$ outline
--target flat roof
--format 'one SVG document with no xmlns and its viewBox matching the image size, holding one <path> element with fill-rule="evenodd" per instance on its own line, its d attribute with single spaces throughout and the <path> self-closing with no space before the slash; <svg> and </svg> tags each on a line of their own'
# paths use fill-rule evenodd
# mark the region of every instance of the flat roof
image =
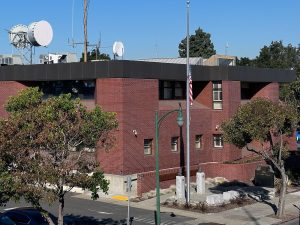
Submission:
<svg viewBox="0 0 300 225">
<path fill-rule="evenodd" d="M 186 65 L 180 64 L 161 63 L 153 62 L 134 61 L 122 60 L 113 60 L 111 61 L 101 61 L 82 63 L 84 62 L 72 63 L 50 64 L 22 65 L 0 66 L 0 81 L 44 81 L 67 80 L 89 80 L 105 78 L 125 78 L 148 79 L 171 80 L 186 81 Z M 232 66 L 223 67 L 219 66 L 201 66 L 195 65 L 191 67 L 193 81 L 227 80 L 234 81 L 261 82 L 290 82 L 296 79 L 296 72 L 293 70 L 259 68 Z"/>
</svg>

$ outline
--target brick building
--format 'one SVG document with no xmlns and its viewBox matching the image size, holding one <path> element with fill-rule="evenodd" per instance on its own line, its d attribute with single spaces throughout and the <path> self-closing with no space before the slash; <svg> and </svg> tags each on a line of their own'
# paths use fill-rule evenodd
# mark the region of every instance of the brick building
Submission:
<svg viewBox="0 0 300 225">
<path fill-rule="evenodd" d="M 100 105 L 104 110 L 116 112 L 119 123 L 119 127 L 116 133 L 116 146 L 108 152 L 99 151 L 97 157 L 105 173 L 109 175 L 111 182 L 123 182 L 125 175 L 134 174 L 137 178 L 136 189 L 137 195 L 154 188 L 154 173 L 155 167 L 154 146 L 155 128 L 154 119 L 156 110 L 162 114 L 170 110 L 177 109 L 180 101 L 185 111 L 185 92 L 186 66 L 181 64 L 174 64 L 153 62 L 123 61 L 105 61 L 85 63 L 74 63 L 64 64 L 13 66 L 0 67 L 0 116 L 6 115 L 3 105 L 10 95 L 14 95 L 21 89 L 31 86 L 39 86 L 46 96 L 57 95 L 61 93 L 72 93 L 75 97 L 79 97 L 88 108 L 92 108 L 96 105 Z M 192 65 L 194 103 L 190 110 L 191 118 L 190 133 L 191 175 L 193 176 L 199 167 L 206 172 L 207 176 L 223 176 L 229 179 L 237 179 L 246 180 L 250 178 L 256 165 L 238 165 L 234 168 L 221 163 L 241 158 L 245 153 L 231 145 L 223 143 L 220 127 L 221 123 L 232 115 L 241 104 L 256 97 L 263 97 L 275 100 L 279 99 L 279 84 L 293 81 L 296 76 L 295 72 L 290 70 L 269 69 L 229 66 L 204 66 Z M 176 118 L 176 113 L 166 119 L 161 125 L 159 142 L 160 150 L 161 186 L 166 186 L 172 183 L 180 168 L 185 167 L 185 129 L 177 127 Z M 123 184 L 115 187 L 118 192 L 122 192 Z"/>
</svg>

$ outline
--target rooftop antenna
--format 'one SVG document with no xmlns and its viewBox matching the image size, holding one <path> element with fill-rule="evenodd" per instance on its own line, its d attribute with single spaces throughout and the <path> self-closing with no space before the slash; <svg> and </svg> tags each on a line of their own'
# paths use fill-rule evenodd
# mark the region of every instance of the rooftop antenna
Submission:
<svg viewBox="0 0 300 225">
<path fill-rule="evenodd" d="M 68 44 L 74 48 L 78 45 L 84 45 L 84 62 L 87 62 L 87 57 L 88 47 L 90 46 L 94 46 L 96 50 L 96 59 L 98 59 L 98 55 L 97 54 L 100 48 L 101 44 L 101 34 L 100 32 L 100 37 L 97 44 L 89 44 L 88 39 L 87 23 L 88 19 L 88 11 L 90 0 L 84 0 L 84 8 L 83 6 L 84 12 L 84 17 L 83 21 L 84 27 L 84 41 L 82 42 L 75 42 L 74 35 L 74 16 L 75 0 L 73 0 L 72 5 L 72 38 L 71 43 L 69 39 L 68 40 Z"/>
<path fill-rule="evenodd" d="M 33 61 L 34 47 L 38 47 L 42 46 L 47 47 L 51 43 L 53 36 L 53 31 L 51 25 L 46 21 L 42 20 L 40 21 L 32 23 L 28 26 L 21 24 L 14 26 L 8 31 L 8 35 L 10 43 L 15 48 L 20 52 L 23 64 L 25 64 L 25 61 L 31 65 Z"/>
<path fill-rule="evenodd" d="M 118 41 L 116 41 L 115 43 L 114 41 L 113 47 L 113 51 L 114 59 L 115 61 L 116 57 L 122 57 L 122 61 L 123 60 L 124 50 L 124 46 L 122 42 Z"/>
<path fill-rule="evenodd" d="M 89 0 L 84 0 L 84 62 L 87 62 L 87 55 L 88 39 L 87 28 L 87 24 L 88 10 Z"/>
<path fill-rule="evenodd" d="M 72 31 L 71 30 L 72 34 L 72 45 L 74 42 L 74 12 L 75 4 L 75 0 L 73 0 L 72 5 L 72 23 L 71 27 L 72 25 L 71 29 Z M 73 47 L 74 49 L 74 46 Z"/>
</svg>

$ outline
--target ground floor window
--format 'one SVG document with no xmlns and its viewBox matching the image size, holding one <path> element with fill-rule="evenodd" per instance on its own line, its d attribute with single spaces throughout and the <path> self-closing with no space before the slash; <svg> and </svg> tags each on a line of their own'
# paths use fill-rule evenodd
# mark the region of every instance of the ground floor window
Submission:
<svg viewBox="0 0 300 225">
<path fill-rule="evenodd" d="M 222 148 L 223 146 L 223 136 L 220 134 L 214 134 L 213 137 L 213 146 L 216 148 Z"/>
<path fill-rule="evenodd" d="M 179 137 L 172 137 L 171 140 L 171 151 L 173 152 L 177 152 L 178 150 L 178 143 Z"/>
<path fill-rule="evenodd" d="M 147 155 L 151 155 L 152 153 L 152 145 L 153 139 L 144 139 L 144 154 Z"/>
<path fill-rule="evenodd" d="M 198 150 L 202 148 L 202 135 L 200 134 L 198 135 L 196 135 L 195 138 L 195 146 L 196 150 Z"/>
</svg>

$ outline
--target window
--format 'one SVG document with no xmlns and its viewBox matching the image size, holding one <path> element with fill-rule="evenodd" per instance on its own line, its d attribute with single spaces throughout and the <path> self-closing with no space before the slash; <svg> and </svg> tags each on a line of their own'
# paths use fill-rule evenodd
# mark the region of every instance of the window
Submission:
<svg viewBox="0 0 300 225">
<path fill-rule="evenodd" d="M 178 139 L 180 138 L 176 137 L 172 137 L 171 140 L 171 151 L 174 152 L 178 151 Z"/>
<path fill-rule="evenodd" d="M 174 95 L 175 99 L 182 99 L 184 95 L 183 91 L 184 91 L 183 85 L 185 85 L 181 82 L 175 82 L 175 92 L 174 90 L 175 94 L 174 92 L 175 96 Z"/>
<path fill-rule="evenodd" d="M 198 150 L 202 148 L 202 135 L 196 135 L 195 138 L 195 148 Z"/>
<path fill-rule="evenodd" d="M 152 153 L 152 143 L 153 139 L 144 139 L 144 154 L 147 155 L 151 155 Z"/>
<path fill-rule="evenodd" d="M 218 134 L 214 134 L 216 135 L 213 135 L 213 144 L 215 148 L 223 148 L 223 139 L 222 135 Z"/>
<path fill-rule="evenodd" d="M 169 81 L 165 81 L 163 82 L 164 92 L 164 99 L 172 99 L 172 91 L 173 93 L 172 88 L 172 83 Z"/>
<path fill-rule="evenodd" d="M 217 82 L 213 82 L 213 109 L 222 109 L 222 85 L 221 81 L 215 81 Z"/>
<path fill-rule="evenodd" d="M 39 86 L 40 90 L 44 93 L 45 98 L 52 96 L 57 96 L 61 94 L 64 94 L 71 93 L 72 97 L 76 98 L 85 99 L 93 99 L 95 98 L 94 94 L 95 90 L 95 80 L 72 80 L 70 81 L 45 81 L 39 82 L 34 86 Z"/>
<path fill-rule="evenodd" d="M 160 100 L 168 100 L 181 99 L 185 99 L 185 82 L 181 81 L 160 81 L 159 84 L 159 96 Z"/>
</svg>

